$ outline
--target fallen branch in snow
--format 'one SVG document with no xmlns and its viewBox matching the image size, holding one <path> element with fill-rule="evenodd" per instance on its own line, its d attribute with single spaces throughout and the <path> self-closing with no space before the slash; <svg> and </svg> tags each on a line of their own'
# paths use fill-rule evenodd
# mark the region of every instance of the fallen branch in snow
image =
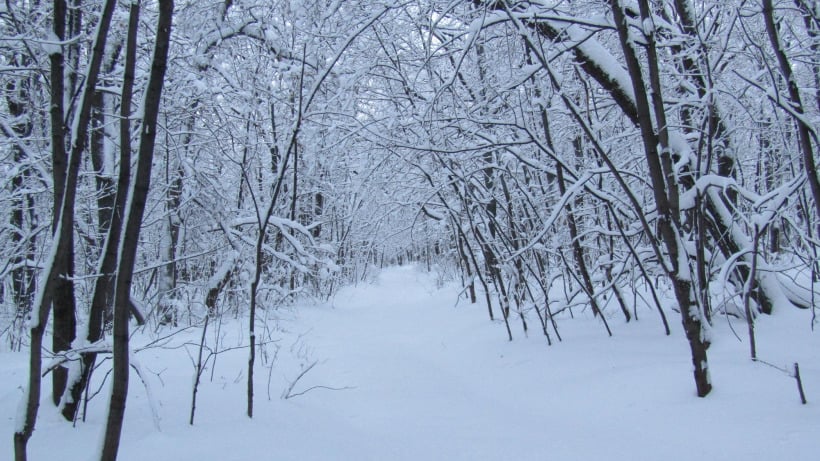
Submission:
<svg viewBox="0 0 820 461">
<path fill-rule="evenodd" d="M 161 431 L 160 419 L 157 402 L 155 398 L 149 381 L 145 378 L 141 363 L 136 358 L 133 353 L 131 354 L 130 365 L 142 382 L 145 390 L 148 403 L 150 408 L 155 429 L 159 432 Z"/>
<path fill-rule="evenodd" d="M 351 390 L 356 388 L 353 386 L 346 386 L 339 388 L 320 385 L 316 385 L 318 386 L 313 386 L 303 391 L 297 393 L 289 394 L 283 397 L 284 399 L 288 399 L 299 396 L 303 395 L 313 390 L 319 389 L 334 390 L 332 391 Z"/>
<path fill-rule="evenodd" d="M 41 377 L 45 377 L 50 372 L 68 362 L 81 360 L 83 355 L 91 353 L 101 354 L 110 353 L 112 352 L 112 344 L 108 341 L 102 340 L 95 343 L 81 347 L 58 352 L 52 357 L 52 361 L 47 365 L 41 375 Z"/>
<path fill-rule="evenodd" d="M 318 364 L 318 361 L 313 361 L 311 364 L 304 368 L 290 384 L 286 390 L 282 394 L 281 398 L 285 400 L 303 395 L 313 390 L 319 389 L 323 389 L 336 391 L 356 389 L 355 387 L 345 386 L 340 388 L 321 385 L 312 386 L 300 392 L 293 393 L 293 390 L 300 380 L 312 369 Z"/>
<path fill-rule="evenodd" d="M 73 349 L 56 354 L 43 373 L 42 377 L 68 362 L 77 361 L 82 360 L 83 356 L 90 353 L 99 354 L 112 354 L 112 346 L 110 342 L 102 340 L 84 347 Z M 150 384 L 145 378 L 140 362 L 136 358 L 133 352 L 130 355 L 130 366 L 136 373 L 144 385 L 155 428 L 160 431 L 160 420 L 155 399 Z M 111 372 L 110 369 L 103 378 L 100 389 Z M 90 396 L 86 395 L 86 402 L 100 391 L 99 390 Z"/>
<path fill-rule="evenodd" d="M 112 354 L 112 345 L 110 341 L 105 340 L 101 340 L 92 344 L 88 344 L 67 350 L 54 353 L 50 361 L 40 376 L 44 377 L 50 372 L 59 367 L 69 362 L 80 360 L 86 354 Z M 154 340 L 142 346 L 133 349 L 131 353 L 136 353 L 156 347 L 161 348 L 176 349 L 184 346 L 190 343 L 184 343 L 178 346 L 166 347 L 172 337 L 188 329 L 194 328 L 194 325 L 176 330 L 169 334 Z"/>
<path fill-rule="evenodd" d="M 189 325 L 191 326 L 184 327 L 177 329 L 166 335 L 157 338 L 142 346 L 133 349 L 134 352 L 140 352 L 154 347 L 165 348 L 172 338 L 178 334 L 184 331 L 198 327 L 195 325 Z M 171 347 L 175 349 L 179 347 Z"/>
</svg>

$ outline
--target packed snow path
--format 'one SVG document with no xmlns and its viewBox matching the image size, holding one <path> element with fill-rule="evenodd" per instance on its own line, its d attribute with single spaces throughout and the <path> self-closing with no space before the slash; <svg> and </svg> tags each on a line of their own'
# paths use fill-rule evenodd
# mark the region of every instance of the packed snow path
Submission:
<svg viewBox="0 0 820 461">
<path fill-rule="evenodd" d="M 188 426 L 193 347 L 152 349 L 137 354 L 148 374 L 160 410 L 161 432 L 154 427 L 142 383 L 132 378 L 120 461 L 295 460 L 714 460 L 815 460 L 820 452 L 820 341 L 809 329 L 806 311 L 783 312 L 759 325 L 758 349 L 762 357 L 781 366 L 799 360 L 810 405 L 799 404 L 794 380 L 772 368 L 748 360 L 747 345 L 732 337 L 726 324 L 718 324 L 710 356 L 715 391 L 705 400 L 695 397 L 687 346 L 676 320 L 673 336 L 666 338 L 655 312 L 642 312 L 640 321 L 627 324 L 614 315 L 610 321 L 616 336 L 608 338 L 601 325 L 581 310 L 558 324 L 565 340 L 548 348 L 532 317 L 529 339 L 515 323 L 516 340 L 508 343 L 502 324 L 489 322 L 484 304 L 469 305 L 451 283 L 439 288 L 434 276 L 410 267 L 385 270 L 374 283 L 344 289 L 326 305 L 301 306 L 289 315 L 284 310 L 265 353 L 272 358 L 277 345 L 276 361 L 261 362 L 257 368 L 255 418 L 244 417 L 246 348 L 219 355 L 212 381 L 207 370 L 200 389 L 195 426 Z M 60 454 L 62 460 L 91 460 L 104 421 L 103 404 L 96 400 L 88 422 L 74 429 L 59 420 L 45 402 L 32 445 L 32 460 Z M 23 381 L 24 355 L 4 354 L 3 383 Z M 222 348 L 243 343 L 243 323 L 222 326 Z M 12 414 L 21 391 L 2 383 L 0 413 Z M 279 397 L 305 366 L 317 364 L 293 385 L 292 394 L 309 391 L 287 400 Z M 198 343 L 202 330 L 192 330 L 184 341 Z M 7 417 L 2 428 L 11 440 L 12 418 Z"/>
<path fill-rule="evenodd" d="M 716 391 L 708 399 L 695 398 L 687 345 L 677 321 L 674 337 L 666 337 L 654 312 L 643 312 L 641 322 L 617 326 L 615 338 L 607 338 L 602 326 L 582 313 L 577 319 L 560 322 L 565 341 L 548 348 L 533 314 L 529 339 L 524 337 L 519 326 L 515 342 L 507 343 L 503 325 L 489 323 L 484 305 L 456 304 L 458 292 L 453 287 L 437 290 L 433 277 L 409 267 L 386 270 L 374 285 L 345 291 L 336 298 L 335 308 L 310 315 L 316 327 L 312 335 L 317 355 L 325 358 L 326 385 L 356 387 L 352 390 L 313 395 L 314 402 L 355 431 L 344 444 L 356 458 L 389 459 L 494 459 L 622 459 L 627 460 L 690 459 L 815 459 L 820 450 L 820 413 L 799 404 L 793 379 L 747 360 L 746 345 L 729 338 L 718 339 L 712 353 Z M 820 379 L 817 353 L 812 364 L 804 363 Z"/>
</svg>

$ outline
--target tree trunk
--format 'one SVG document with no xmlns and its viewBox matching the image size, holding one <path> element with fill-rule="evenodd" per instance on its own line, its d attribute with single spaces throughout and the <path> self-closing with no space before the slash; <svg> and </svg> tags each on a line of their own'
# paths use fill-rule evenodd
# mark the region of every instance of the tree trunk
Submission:
<svg viewBox="0 0 820 461">
<path fill-rule="evenodd" d="M 61 300 L 53 306 L 54 318 L 52 348 L 53 352 L 66 351 L 75 335 L 75 307 L 72 277 L 73 273 L 73 209 L 64 215 L 60 213 L 66 193 L 68 168 L 65 144 L 66 139 L 64 95 L 65 91 L 65 48 L 60 52 L 50 54 L 51 100 L 50 114 L 51 130 L 52 180 L 54 185 L 52 226 L 53 238 L 62 246 L 52 263 L 57 276 L 53 288 L 53 298 Z M 66 28 L 67 8 L 65 0 L 55 0 L 53 8 L 53 30 L 56 37 L 61 40 L 66 39 Z M 67 369 L 59 367 L 52 372 L 52 400 L 57 406 L 65 388 L 67 376 Z M 62 229 L 63 235 L 57 236 L 59 219 L 64 219 Z"/>
<path fill-rule="evenodd" d="M 166 71 L 174 5 L 172 0 L 160 0 L 159 5 L 159 13 L 152 65 L 143 105 L 143 116 L 135 177 L 129 195 L 122 237 L 119 247 L 114 303 L 113 362 L 112 390 L 101 456 L 102 461 L 114 461 L 117 455 L 124 415 L 128 386 L 129 349 L 128 340 L 128 320 L 131 288 L 140 230 L 150 183 L 160 102 Z"/>
<path fill-rule="evenodd" d="M 659 129 L 655 131 L 641 67 L 629 37 L 628 26 L 619 0 L 611 0 L 611 6 L 619 38 L 633 86 L 640 130 L 649 171 L 658 218 L 657 223 L 660 235 L 668 254 L 667 261 L 661 260 L 661 264 L 665 266 L 680 309 L 684 330 L 690 345 L 697 393 L 701 397 L 706 396 L 711 390 L 705 341 L 701 316 L 692 297 L 692 287 L 685 249 L 680 247 L 681 237 L 676 179 L 668 163 L 669 149 L 662 98 L 660 88 L 653 33 L 646 34 L 648 64 L 654 112 Z M 639 0 L 642 18 L 646 21 L 651 21 L 646 0 Z M 663 152 L 657 151 L 659 144 Z"/>
<path fill-rule="evenodd" d="M 101 252 L 98 272 L 100 276 L 96 279 L 90 307 L 86 341 L 92 344 L 102 339 L 105 322 L 113 320 L 113 313 L 115 273 L 117 268 L 117 254 L 123 228 L 124 212 L 131 175 L 131 108 L 135 69 L 138 21 L 139 17 L 139 2 L 133 2 L 130 7 L 120 111 L 120 169 L 116 186 L 117 187 L 104 246 Z M 81 368 L 78 378 L 68 385 L 70 390 L 63 405 L 62 414 L 66 419 L 71 420 L 75 418 L 83 390 L 87 385 L 96 357 L 96 353 L 89 353 L 84 355 L 80 364 Z"/>
<path fill-rule="evenodd" d="M 36 226 L 32 196 L 26 189 L 27 178 L 32 174 L 29 167 L 25 166 L 11 178 L 11 196 L 12 203 L 10 216 L 11 240 L 14 250 L 14 255 L 11 263 L 14 267 L 11 272 L 11 296 L 15 309 L 11 346 L 13 351 L 22 346 L 16 331 L 22 331 L 24 320 L 31 310 L 32 298 L 34 287 L 35 270 L 29 263 L 35 259 L 35 235 L 31 232 Z M 14 122 L 11 126 L 12 133 L 7 133 L 7 137 L 15 137 L 21 142 L 32 134 L 32 119 L 28 113 L 30 103 L 32 78 L 11 78 L 6 85 L 6 106 Z M 24 165 L 34 160 L 28 158 L 22 145 L 15 142 L 11 148 L 14 162 L 19 165 Z M 11 65 L 28 66 L 28 59 L 18 56 L 14 56 Z"/>
<path fill-rule="evenodd" d="M 89 147 L 89 151 L 94 171 L 97 197 L 97 242 L 101 252 L 104 245 L 104 236 L 108 233 L 111 223 L 111 218 L 115 204 L 116 196 L 115 181 L 108 170 L 110 167 L 105 150 L 105 97 L 102 92 L 96 90 L 93 101 L 91 139 Z"/>
<path fill-rule="evenodd" d="M 165 170 L 165 176 L 168 186 L 166 201 L 167 225 L 167 240 L 163 239 L 161 246 L 161 253 L 160 258 L 164 259 L 165 263 L 160 270 L 159 279 L 159 290 L 161 298 L 158 310 L 158 322 L 162 325 L 176 326 L 177 318 L 177 312 L 175 300 L 176 296 L 174 291 L 176 287 L 178 273 L 176 260 L 181 229 L 181 219 L 179 211 L 182 199 L 183 180 L 184 172 L 181 166 L 172 169 L 170 165 L 171 161 L 170 155 L 166 155 Z M 193 131 L 193 119 L 188 129 L 189 133 Z M 190 136 L 187 140 L 182 146 L 190 145 Z"/>
<path fill-rule="evenodd" d="M 820 181 L 814 156 L 810 131 L 816 128 L 808 125 L 808 121 L 802 116 L 805 112 L 797 82 L 793 74 L 791 63 L 786 53 L 781 46 L 778 30 L 776 25 L 772 0 L 763 0 L 763 16 L 768 36 L 779 66 L 780 72 L 787 87 L 790 108 L 795 114 L 791 116 L 796 122 L 798 130 L 798 142 L 802 156 L 804 169 L 807 176 L 810 189 L 814 202 L 816 225 L 815 235 L 820 235 Z M 814 69 L 816 79 L 817 77 L 817 64 Z M 817 49 L 816 45 L 811 48 Z"/>
<path fill-rule="evenodd" d="M 60 206 L 55 209 L 54 240 L 44 269 L 41 274 L 35 303 L 36 319 L 32 321 L 31 332 L 30 366 L 28 386 L 25 396 L 25 411 L 15 433 L 15 459 L 21 461 L 27 458 L 27 443 L 33 432 L 39 407 L 41 387 L 41 352 L 43 335 L 50 311 L 51 304 L 57 293 L 57 286 L 66 264 L 58 260 L 71 253 L 74 206 L 82 152 L 85 148 L 86 137 L 81 135 L 88 129 L 93 90 L 96 86 L 111 18 L 115 4 L 115 0 L 108 0 L 103 8 L 88 67 L 73 131 L 70 154 L 65 169 L 62 193 L 55 189 L 55 194 L 61 194 Z M 64 34 L 65 4 L 62 0 L 55 0 L 55 35 Z M 52 74 L 61 74 L 63 63 L 58 51 L 51 55 Z M 53 109 L 55 105 L 60 107 L 62 98 L 52 100 L 52 122 L 57 122 L 62 127 L 61 111 Z M 53 149 L 63 153 L 63 135 L 52 131 Z M 62 78 L 55 81 L 52 76 L 52 85 L 59 85 L 58 92 L 52 94 L 52 98 L 60 95 Z M 54 157 L 61 161 L 64 155 Z"/>
<path fill-rule="evenodd" d="M 584 254 L 579 237 L 574 212 L 570 201 L 568 200 L 565 206 L 567 222 L 570 234 L 571 244 L 573 251 L 573 256 L 578 270 L 581 276 L 582 287 L 583 291 L 587 294 L 594 316 L 601 318 L 609 336 L 613 335 L 594 295 L 594 289 L 588 269 L 585 261 Z M 562 195 L 566 194 L 566 189 L 563 168 L 561 164 L 557 164 L 557 174 L 559 190 Z M 576 138 L 576 142 L 580 144 L 580 140 Z"/>
</svg>

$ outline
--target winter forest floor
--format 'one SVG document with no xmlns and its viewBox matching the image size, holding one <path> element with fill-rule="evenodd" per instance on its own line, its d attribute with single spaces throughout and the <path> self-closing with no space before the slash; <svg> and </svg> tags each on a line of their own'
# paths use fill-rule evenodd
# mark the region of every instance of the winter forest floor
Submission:
<svg viewBox="0 0 820 461">
<path fill-rule="evenodd" d="M 266 359 L 257 367 L 254 420 L 245 417 L 247 348 L 223 352 L 204 372 L 198 396 L 195 425 L 189 426 L 192 378 L 201 328 L 186 330 L 161 345 L 135 353 L 154 396 L 148 400 L 144 384 L 132 373 L 120 461 L 291 460 L 757 460 L 816 460 L 820 454 L 820 332 L 810 332 L 810 310 L 782 310 L 761 319 L 757 325 L 759 358 L 783 368 L 799 361 L 808 403 L 800 405 L 795 381 L 780 370 L 749 360 L 745 323 L 718 318 L 709 355 L 715 389 L 705 400 L 695 397 L 688 349 L 677 314 L 669 312 L 674 334 L 666 338 L 656 312 L 640 312 L 640 321 L 626 324 L 620 316 L 609 319 L 615 335 L 609 339 L 599 322 L 580 309 L 558 323 L 564 341 L 548 347 L 533 315 L 528 339 L 515 323 L 516 340 L 507 343 L 503 326 L 487 321 L 486 307 L 457 300 L 458 288 L 410 266 L 385 270 L 373 284 L 343 289 L 330 303 L 276 312 L 277 319 L 262 337 Z M 45 396 L 30 452 L 31 460 L 58 459 L 62 461 L 91 459 L 99 444 L 107 392 L 106 388 L 89 405 L 88 420 L 74 428 L 60 421 Z M 1 353 L 0 359 L 0 431 L 8 437 L 0 459 L 11 459 L 14 416 L 27 370 L 25 353 Z M 245 323 L 234 320 L 209 327 L 207 342 L 225 349 L 246 343 Z M 289 391 L 297 397 L 281 398 L 303 368 L 316 363 Z M 155 339 L 149 334 L 136 334 L 131 348 L 137 348 Z M 158 408 L 159 430 L 153 421 L 150 401 Z"/>
</svg>

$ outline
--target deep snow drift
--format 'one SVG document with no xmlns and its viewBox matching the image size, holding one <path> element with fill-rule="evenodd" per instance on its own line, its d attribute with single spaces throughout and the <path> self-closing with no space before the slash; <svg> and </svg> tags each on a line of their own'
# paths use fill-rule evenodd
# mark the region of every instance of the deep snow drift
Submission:
<svg viewBox="0 0 820 461">
<path fill-rule="evenodd" d="M 576 310 L 574 319 L 562 319 L 558 324 L 564 341 L 549 347 L 535 328 L 526 339 L 518 327 L 515 341 L 507 343 L 503 326 L 487 321 L 485 306 L 456 302 L 458 290 L 453 284 L 437 288 L 436 277 L 405 266 L 384 271 L 374 284 L 344 289 L 331 303 L 270 312 L 262 341 L 268 341 L 257 361 L 255 419 L 245 417 L 246 348 L 222 352 L 203 374 L 194 426 L 188 426 L 194 360 L 202 329 L 189 329 L 136 354 L 151 386 L 161 422 L 157 430 L 143 384 L 133 374 L 119 460 L 397 460 L 573 460 L 577 459 L 672 460 L 815 460 L 820 454 L 820 334 L 810 331 L 810 311 L 782 310 L 757 322 L 759 358 L 783 368 L 799 362 L 809 405 L 800 405 L 794 379 L 772 367 L 749 360 L 744 323 L 717 318 L 710 358 L 714 390 L 705 400 L 695 397 L 688 349 L 677 314 L 668 312 L 674 334 L 666 338 L 656 312 L 643 311 L 639 322 L 626 323 L 612 312 L 613 338 L 588 313 Z M 59 419 L 45 394 L 37 427 L 30 444 L 31 459 L 85 460 L 92 458 L 100 441 L 107 387 L 90 403 L 88 420 L 74 428 Z M 25 353 L 0 353 L 0 430 L 8 437 L 0 459 L 11 459 L 13 420 L 27 369 Z M 241 319 L 208 327 L 207 344 L 224 349 L 246 344 L 245 322 Z M 135 349 L 156 339 L 140 332 L 132 340 Z M 281 398 L 302 370 L 314 364 L 292 387 L 290 394 L 306 393 L 287 399 Z"/>
</svg>

